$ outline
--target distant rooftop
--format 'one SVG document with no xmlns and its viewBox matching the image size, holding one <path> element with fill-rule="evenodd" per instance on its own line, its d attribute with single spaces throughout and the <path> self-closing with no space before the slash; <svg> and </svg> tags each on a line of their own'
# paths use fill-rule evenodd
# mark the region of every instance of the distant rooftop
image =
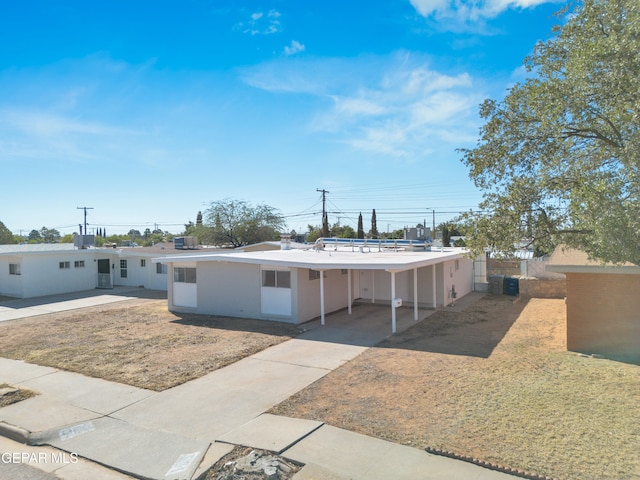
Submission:
<svg viewBox="0 0 640 480">
<path fill-rule="evenodd" d="M 0 245 L 0 254 L 31 253 L 50 253 L 60 251 L 68 251 L 76 249 L 73 243 L 40 243 L 36 244 L 4 244 Z"/>
</svg>

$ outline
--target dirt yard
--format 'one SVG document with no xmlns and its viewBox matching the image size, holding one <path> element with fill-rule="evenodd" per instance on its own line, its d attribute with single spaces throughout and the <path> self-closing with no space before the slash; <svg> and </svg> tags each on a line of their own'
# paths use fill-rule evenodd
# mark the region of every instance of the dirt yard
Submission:
<svg viewBox="0 0 640 480">
<path fill-rule="evenodd" d="M 167 300 L 137 299 L 109 305 L 0 323 L 0 355 L 7 358 L 20 359 L 28 362 L 62 369 L 144 388 L 160 391 L 199 377 L 299 334 L 297 326 L 281 323 L 197 315 L 175 314 L 167 311 Z"/>
<path fill-rule="evenodd" d="M 565 307 L 563 301 L 537 299 L 514 301 L 513 297 L 487 296 L 462 313 L 439 311 L 416 326 L 381 343 L 273 409 L 270 413 L 322 421 L 335 426 L 420 448 L 433 447 L 496 464 L 559 479 L 640 479 L 640 367 L 608 360 L 585 357 L 565 350 Z"/>
<path fill-rule="evenodd" d="M 640 366 L 582 356 L 565 350 L 565 307 L 562 300 L 521 300 L 514 303 L 513 297 L 487 296 L 463 312 L 439 311 L 412 328 L 381 343 L 273 409 L 271 413 L 323 421 L 332 425 L 423 449 L 427 446 L 558 479 L 640 480 Z M 198 377 L 298 334 L 297 326 L 269 322 L 191 315 L 177 315 L 167 311 L 166 300 L 141 299 L 87 309 L 0 323 L 0 355 L 160 391 Z"/>
</svg>

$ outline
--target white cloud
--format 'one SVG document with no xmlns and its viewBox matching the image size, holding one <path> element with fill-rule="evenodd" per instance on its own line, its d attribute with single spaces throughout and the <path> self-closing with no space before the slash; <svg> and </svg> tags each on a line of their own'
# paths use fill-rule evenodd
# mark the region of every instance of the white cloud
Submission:
<svg viewBox="0 0 640 480">
<path fill-rule="evenodd" d="M 252 35 L 268 35 L 277 33 L 283 30 L 279 19 L 282 15 L 276 10 L 271 10 L 266 13 L 258 11 L 251 14 L 247 22 L 240 22 L 234 27 L 245 33 Z"/>
<path fill-rule="evenodd" d="M 476 136 L 479 122 L 478 107 L 485 95 L 467 72 L 452 75 L 434 70 L 425 60 L 405 54 L 399 54 L 388 57 L 372 57 L 343 60 L 321 60 L 307 59 L 301 62 L 271 62 L 244 72 L 244 80 L 252 86 L 273 92 L 305 94 L 328 100 L 313 116 L 309 125 L 314 131 L 328 133 L 337 141 L 363 151 L 396 156 L 406 161 L 419 158 L 426 152 L 446 144 L 450 150 L 462 146 L 459 142 Z"/>
<path fill-rule="evenodd" d="M 295 40 L 292 40 L 289 46 L 284 46 L 284 51 L 285 55 L 289 56 L 301 52 L 305 50 L 305 46 L 299 42 Z"/>
<path fill-rule="evenodd" d="M 532 8 L 545 3 L 558 3 L 563 0 L 410 0 L 410 2 L 420 15 L 427 17 L 434 17 L 439 20 L 448 19 L 453 19 L 463 22 L 493 18 L 508 9 L 523 9 Z"/>
<path fill-rule="evenodd" d="M 117 138 L 121 140 L 135 132 L 98 122 L 86 121 L 46 111 L 17 108 L 0 110 L 0 123 L 3 127 L 0 131 L 0 156 L 8 158 L 19 158 L 40 159 L 57 158 L 69 161 L 82 161 L 97 158 L 96 142 L 112 142 Z"/>
<path fill-rule="evenodd" d="M 364 115 L 369 116 L 381 115 L 385 112 L 385 108 L 374 101 L 366 98 L 355 98 L 332 96 L 335 103 L 335 112 L 341 115 L 356 116 Z"/>
</svg>

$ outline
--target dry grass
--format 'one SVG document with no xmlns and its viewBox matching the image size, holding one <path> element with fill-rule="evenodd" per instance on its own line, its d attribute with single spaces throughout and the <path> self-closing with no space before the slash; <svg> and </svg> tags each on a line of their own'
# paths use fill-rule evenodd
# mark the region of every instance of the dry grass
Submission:
<svg viewBox="0 0 640 480">
<path fill-rule="evenodd" d="M 463 313 L 439 312 L 404 333 L 392 337 L 276 407 L 271 413 L 323 421 L 342 428 L 421 448 L 433 447 L 526 471 L 561 479 L 640 479 L 640 367 L 608 360 L 583 357 L 565 350 L 565 310 L 563 300 L 533 300 L 514 303 L 510 297 L 486 297 Z"/>
<path fill-rule="evenodd" d="M 0 408 L 10 405 L 35 396 L 35 393 L 29 390 L 25 389 L 19 389 L 5 383 L 0 384 L 0 402 Z"/>
<path fill-rule="evenodd" d="M 167 311 L 166 300 L 134 300 L 127 303 L 38 317 L 0 324 L 0 351 L 4 357 L 17 359 L 140 387 L 160 391 L 199 377 L 297 335 L 300 331 L 293 325 L 264 321 L 194 315 L 177 315 Z"/>
</svg>

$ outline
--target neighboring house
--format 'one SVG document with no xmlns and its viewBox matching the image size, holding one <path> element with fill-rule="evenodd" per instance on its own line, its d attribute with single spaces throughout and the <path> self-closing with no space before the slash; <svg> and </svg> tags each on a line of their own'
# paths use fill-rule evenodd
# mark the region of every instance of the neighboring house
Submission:
<svg viewBox="0 0 640 480">
<path fill-rule="evenodd" d="M 627 263 L 622 265 L 603 264 L 589 259 L 585 252 L 559 247 L 551 257 L 546 270 L 565 274 L 567 293 L 566 299 L 567 317 L 567 350 L 593 354 L 599 354 L 613 358 L 634 361 L 640 361 L 640 266 Z"/>
<path fill-rule="evenodd" d="M 369 246 L 327 246 L 323 249 L 234 252 L 216 255 L 170 256 L 153 260 L 169 265 L 168 306 L 172 311 L 302 323 L 319 317 L 324 324 L 325 314 L 342 309 L 350 309 L 355 300 L 391 305 L 392 331 L 395 331 L 395 311 L 398 306 L 408 303 L 413 306 L 417 318 L 419 306 L 434 308 L 449 304 L 473 290 L 473 261 L 465 257 L 462 249 L 451 248 L 440 251 L 405 251 L 401 248 L 388 249 Z"/>
<path fill-rule="evenodd" d="M 248 252 L 257 251 L 280 250 L 282 249 L 282 241 L 266 241 L 258 243 L 242 246 L 235 249 L 237 251 L 241 251 Z M 311 245 L 292 241 L 288 243 L 288 249 L 309 249 Z"/>
<path fill-rule="evenodd" d="M 159 262 L 154 263 L 150 260 L 166 255 L 191 255 L 200 253 L 204 250 L 190 250 L 184 251 L 174 250 L 172 242 L 149 247 L 103 248 L 93 248 L 79 249 L 70 244 L 44 244 L 0 245 L 0 295 L 21 298 L 29 298 L 55 294 L 75 292 L 97 288 L 112 288 L 116 286 L 142 287 L 155 290 L 167 290 L 167 266 Z"/>
</svg>

